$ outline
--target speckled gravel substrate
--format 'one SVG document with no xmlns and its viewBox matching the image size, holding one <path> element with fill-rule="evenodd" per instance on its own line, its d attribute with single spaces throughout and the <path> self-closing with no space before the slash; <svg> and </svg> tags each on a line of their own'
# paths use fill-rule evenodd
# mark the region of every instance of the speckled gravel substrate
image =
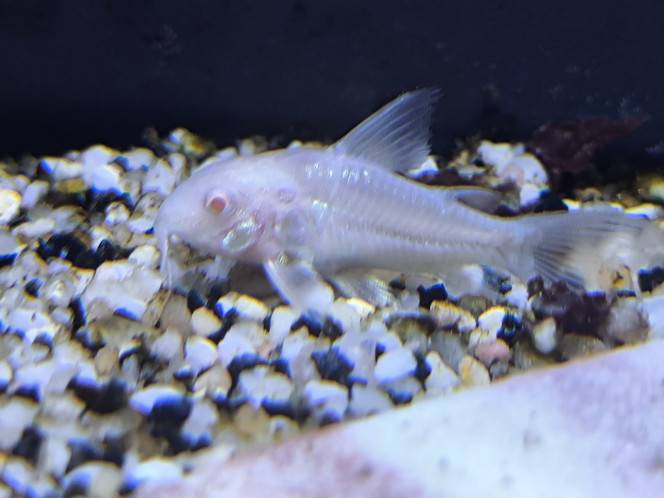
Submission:
<svg viewBox="0 0 664 498">
<path fill-rule="evenodd" d="M 392 282 L 396 302 L 381 311 L 358 299 L 337 299 L 331 317 L 321 323 L 299 315 L 279 301 L 256 270 L 242 266 L 231 270 L 229 280 L 205 280 L 220 270 L 213 260 L 178 244 L 173 256 L 179 263 L 175 292 L 165 288 L 152 226 L 162 200 L 195 168 L 210 161 L 261 152 L 268 144 L 260 139 L 242 141 L 238 146 L 217 150 L 209 143 L 181 129 L 147 147 L 120 152 L 99 145 L 61 157 L 28 158 L 1 163 L 0 177 L 0 448 L 2 452 L 0 493 L 39 496 L 83 493 L 109 497 L 145 482 L 177 479 L 211 456 L 229 455 L 282 440 L 315 428 L 487 383 L 518 371 L 664 335 L 664 270 L 656 268 L 639 276 L 644 293 L 638 301 L 629 287 L 630 277 L 616 278 L 615 297 L 579 295 L 558 284 L 546 289 L 538 280 L 523 284 L 479 267 L 468 267 L 468 282 L 443 284 L 427 277 L 406 275 Z M 504 207 L 514 213 L 544 209 L 548 177 L 542 165 L 519 145 L 482 143 L 462 153 L 441 172 L 433 158 L 412 175 L 433 184 L 450 172 L 467 182 L 504 191 Z M 572 210 L 587 202 L 614 201 L 614 207 L 661 222 L 664 178 L 650 176 L 625 193 L 585 189 L 564 204 Z"/>
</svg>

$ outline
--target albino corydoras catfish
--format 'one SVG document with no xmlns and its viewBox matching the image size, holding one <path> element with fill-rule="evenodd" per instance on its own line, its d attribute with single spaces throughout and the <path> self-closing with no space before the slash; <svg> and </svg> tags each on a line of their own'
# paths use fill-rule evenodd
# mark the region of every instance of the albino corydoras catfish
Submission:
<svg viewBox="0 0 664 498">
<path fill-rule="evenodd" d="M 341 293 L 380 301 L 387 288 L 366 275 L 366 270 L 381 269 L 404 273 L 445 274 L 465 264 L 481 264 L 509 272 L 523 280 L 539 275 L 548 280 L 560 280 L 591 290 L 601 286 L 601 272 L 628 267 L 635 283 L 638 269 L 651 266 L 662 253 L 664 235 L 653 223 L 611 210 L 529 215 L 504 220 L 481 210 L 495 201 L 495 194 L 484 189 L 427 187 L 398 174 L 419 167 L 427 158 L 430 121 L 437 91 L 424 89 L 405 93 L 376 112 L 329 148 L 301 147 L 275 151 L 213 163 L 197 170 L 164 200 L 154 226 L 162 256 L 162 271 L 168 272 L 166 255 L 170 236 L 175 235 L 199 250 L 234 260 L 261 264 L 275 288 L 295 309 L 324 311 L 334 297 L 325 280 L 332 281 Z"/>
</svg>

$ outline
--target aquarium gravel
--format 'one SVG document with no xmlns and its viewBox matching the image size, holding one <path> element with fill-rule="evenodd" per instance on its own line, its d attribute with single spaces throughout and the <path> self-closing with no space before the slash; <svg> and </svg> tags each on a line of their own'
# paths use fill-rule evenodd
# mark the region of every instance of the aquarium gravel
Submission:
<svg viewBox="0 0 664 498">
<path fill-rule="evenodd" d="M 640 291 L 635 293 L 629 275 L 617 275 L 611 293 L 586 295 L 561 284 L 544 285 L 540 279 L 522 282 L 470 265 L 464 281 L 440 282 L 435 276 L 399 275 L 390 283 L 395 302 L 380 310 L 363 300 L 338 297 L 329 316 L 319 320 L 295 312 L 275 295 L 261 271 L 245 264 L 230 268 L 181 244 L 171 247 L 178 265 L 171 290 L 159 270 L 160 256 L 152 227 L 162 200 L 195 169 L 214 161 L 258 153 L 275 145 L 259 136 L 222 149 L 182 128 L 161 139 L 151 131 L 147 146 L 120 151 L 99 144 L 58 157 L 8 159 L 0 164 L 0 469 L 0 495 L 57 496 L 79 494 L 111 496 L 134 489 L 142 483 L 175 481 L 209 459 L 237 455 L 334 424 L 486 384 L 524 370 L 543 366 L 664 336 L 664 269 L 657 267 L 639 274 Z M 433 156 L 411 176 L 429 184 L 484 186 L 502 192 L 502 215 L 608 205 L 663 225 L 661 177 L 653 173 L 629 185 L 582 188 L 563 200 L 550 195 L 547 169 L 524 145 L 473 140 L 447 165 Z"/>
</svg>

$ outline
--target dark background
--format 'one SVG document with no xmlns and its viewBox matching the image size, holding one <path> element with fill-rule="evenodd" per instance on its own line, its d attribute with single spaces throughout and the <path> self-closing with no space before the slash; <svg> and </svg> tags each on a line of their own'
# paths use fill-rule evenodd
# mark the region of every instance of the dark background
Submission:
<svg viewBox="0 0 664 498">
<path fill-rule="evenodd" d="M 181 125 L 225 145 L 240 137 L 257 134 L 326 139 L 337 138 L 371 112 L 402 91 L 422 86 L 437 86 L 443 91 L 434 132 L 434 151 L 449 154 L 456 139 L 483 128 L 486 133 L 524 139 L 543 122 L 568 120 L 577 116 L 605 114 L 616 117 L 648 112 L 652 119 L 618 146 L 656 158 L 664 154 L 664 38 L 662 31 L 664 4 L 661 0 L 605 2 L 600 0 L 541 2 L 529 0 L 427 1 L 258 0 L 206 1 L 163 0 L 0 1 L 0 155 L 21 153 L 54 154 L 100 142 L 120 147 L 141 143 L 144 128 L 155 125 L 162 133 Z M 497 116 L 487 104 L 489 94 L 503 113 Z"/>
</svg>

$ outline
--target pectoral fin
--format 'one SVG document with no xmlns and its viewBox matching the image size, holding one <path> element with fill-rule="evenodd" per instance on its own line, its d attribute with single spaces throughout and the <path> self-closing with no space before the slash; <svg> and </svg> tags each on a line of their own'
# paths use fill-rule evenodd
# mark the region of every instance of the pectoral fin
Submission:
<svg viewBox="0 0 664 498">
<path fill-rule="evenodd" d="M 264 265 L 266 274 L 280 295 L 298 312 L 314 311 L 319 313 L 325 314 L 333 302 L 334 296 L 332 289 L 326 283 L 310 263 L 303 260 L 291 257 L 286 254 L 282 254 L 275 259 L 268 261 Z"/>
</svg>

